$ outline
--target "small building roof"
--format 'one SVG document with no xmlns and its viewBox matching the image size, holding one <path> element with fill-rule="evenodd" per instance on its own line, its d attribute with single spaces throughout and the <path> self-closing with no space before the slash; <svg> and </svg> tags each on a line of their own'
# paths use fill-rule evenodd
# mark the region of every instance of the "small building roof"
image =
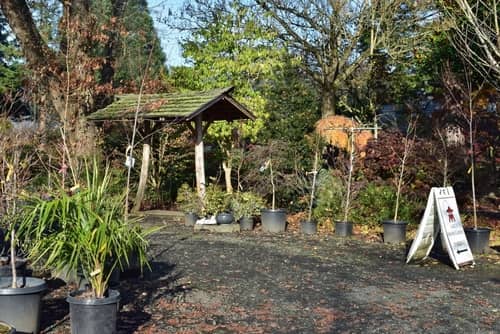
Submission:
<svg viewBox="0 0 500 334">
<path fill-rule="evenodd" d="M 203 112 L 203 121 L 209 121 L 225 120 L 230 121 L 238 119 L 255 119 L 255 116 L 246 108 L 229 95 L 235 87 L 229 87 L 225 88 L 203 91 L 193 91 L 159 94 L 142 94 L 138 117 L 141 119 L 190 121 Z M 115 95 L 115 101 L 109 105 L 89 115 L 87 119 L 96 121 L 113 120 L 130 120 L 134 119 L 139 97 L 139 94 Z"/>
</svg>

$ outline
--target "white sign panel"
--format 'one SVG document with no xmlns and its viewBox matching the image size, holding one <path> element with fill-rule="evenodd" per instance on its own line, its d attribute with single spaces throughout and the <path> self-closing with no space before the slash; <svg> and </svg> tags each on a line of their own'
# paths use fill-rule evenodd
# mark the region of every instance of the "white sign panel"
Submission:
<svg viewBox="0 0 500 334">
<path fill-rule="evenodd" d="M 461 221 L 458 208 L 456 201 L 454 192 L 452 187 L 447 187 L 445 188 L 435 188 L 434 192 L 436 200 L 440 224 L 442 239 L 446 245 L 449 254 L 457 270 L 460 265 L 473 262 L 473 257 L 464 232 Z"/>
<path fill-rule="evenodd" d="M 442 188 L 432 188 L 428 200 L 425 212 L 418 229 L 417 234 L 408 254 L 407 261 L 425 259 L 429 254 L 439 231 L 441 232 L 441 240 L 446 249 L 455 268 L 459 270 L 459 266 L 470 263 L 475 263 L 463 229 L 453 189 L 452 187 L 444 187 Z"/>
<path fill-rule="evenodd" d="M 407 264 L 412 259 L 417 261 L 425 259 L 429 254 L 439 232 L 439 221 L 437 215 L 435 215 L 436 210 L 434 194 L 431 189 L 428 199 L 425 211 L 418 228 L 416 236 L 410 248 L 407 258 Z"/>
</svg>

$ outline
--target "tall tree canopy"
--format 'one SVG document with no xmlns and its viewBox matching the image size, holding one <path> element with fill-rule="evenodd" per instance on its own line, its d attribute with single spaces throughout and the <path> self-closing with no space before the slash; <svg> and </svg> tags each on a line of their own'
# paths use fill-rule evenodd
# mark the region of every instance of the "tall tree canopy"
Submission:
<svg viewBox="0 0 500 334">
<path fill-rule="evenodd" d="M 263 127 L 269 114 L 266 108 L 266 101 L 263 95 L 263 90 L 279 69 L 283 61 L 284 50 L 277 45 L 275 31 L 261 24 L 262 13 L 233 1 L 216 0 L 212 1 L 195 0 L 185 6 L 179 22 L 180 28 L 191 33 L 182 43 L 183 55 L 192 65 L 173 69 L 174 84 L 179 87 L 198 90 L 231 86 L 235 86 L 234 96 L 248 107 L 257 116 L 256 120 L 237 125 L 221 122 L 213 125 L 209 128 L 208 133 L 212 140 L 216 141 L 225 154 L 224 168 L 230 175 L 231 165 L 231 149 L 234 143 L 234 128 L 238 128 L 240 136 L 254 139 L 258 133 Z M 229 177 L 226 173 L 227 188 L 231 188 Z"/>
<path fill-rule="evenodd" d="M 426 5 L 426 1 L 376 0 L 353 1 L 349 0 L 328 1 L 288 0 L 256 0 L 257 4 L 266 11 L 272 19 L 273 26 L 280 31 L 279 35 L 292 53 L 302 58 L 302 67 L 305 72 L 315 83 L 321 93 L 323 117 L 334 114 L 338 105 L 339 89 L 352 79 L 358 69 L 363 67 L 369 72 L 372 59 L 378 55 L 401 60 L 417 48 L 420 40 L 420 28 L 426 19 L 428 11 L 420 11 L 421 7 Z M 418 13 L 414 15 L 408 15 L 409 12 Z"/>
<path fill-rule="evenodd" d="M 108 54 L 112 56 L 114 67 L 114 77 L 113 79 L 115 87 L 125 86 L 132 88 L 139 85 L 145 73 L 147 67 L 147 78 L 157 80 L 163 78 L 165 71 L 165 56 L 160 46 L 160 42 L 156 32 L 154 26 L 147 4 L 147 0 L 134 0 L 122 1 L 120 9 L 113 5 L 113 1 L 108 0 L 106 1 L 94 1 L 93 8 L 93 12 L 99 17 L 99 21 L 105 26 L 110 17 L 116 18 L 117 22 L 113 34 L 120 34 L 118 39 L 111 40 L 107 50 Z M 149 66 L 148 63 L 150 53 L 152 53 Z"/>
</svg>

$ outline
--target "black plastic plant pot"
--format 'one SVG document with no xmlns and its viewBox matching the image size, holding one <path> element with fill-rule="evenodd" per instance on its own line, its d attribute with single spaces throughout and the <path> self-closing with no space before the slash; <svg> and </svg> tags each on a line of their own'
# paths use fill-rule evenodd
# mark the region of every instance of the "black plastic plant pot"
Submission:
<svg viewBox="0 0 500 334">
<path fill-rule="evenodd" d="M 40 309 L 40 302 L 42 294 L 47 288 L 45 281 L 39 278 L 27 277 L 19 277 L 17 281 L 19 288 L 11 288 L 12 277 L 4 277 L 0 279 L 0 319 L 15 328 L 18 332 L 27 333 L 39 333 Z"/>
<path fill-rule="evenodd" d="M 230 224 L 233 222 L 234 218 L 233 214 L 232 213 L 228 213 L 224 212 L 216 215 L 216 220 L 217 224 Z"/>
<path fill-rule="evenodd" d="M 71 334 L 115 334 L 119 308 L 120 293 L 115 290 L 109 290 L 107 297 L 98 299 L 88 299 L 80 298 L 81 291 L 72 292 L 66 299 L 70 306 L 70 312 Z"/>
<path fill-rule="evenodd" d="M 407 223 L 403 221 L 386 220 L 382 221 L 383 227 L 383 237 L 384 243 L 401 243 L 406 242 L 406 231 Z"/>
<path fill-rule="evenodd" d="M 261 212 L 261 217 L 262 227 L 264 232 L 276 233 L 280 233 L 286 230 L 286 209 L 262 209 Z"/>
<path fill-rule="evenodd" d="M 301 221 L 300 225 L 301 227 L 301 232 L 304 234 L 308 235 L 312 235 L 317 233 L 317 221 L 313 220 L 307 220 L 305 221 Z"/>
<path fill-rule="evenodd" d="M 351 236 L 353 233 L 353 222 L 347 221 L 335 221 L 335 234 L 336 236 L 345 237 Z"/>
<path fill-rule="evenodd" d="M 253 230 L 254 226 L 254 218 L 252 217 L 243 217 L 239 219 L 240 226 L 240 230 L 243 231 L 249 231 Z"/>
<path fill-rule="evenodd" d="M 473 254 L 481 254 L 486 253 L 489 248 L 489 241 L 491 229 L 487 228 L 465 228 L 464 230 L 468 243 Z"/>
<path fill-rule="evenodd" d="M 16 257 L 16 265 L 15 263 L 16 270 L 18 277 L 23 276 L 26 270 L 27 259 L 19 257 Z M 10 263 L 4 265 L 0 265 L 0 277 L 8 277 L 12 276 L 12 268 L 10 264 Z"/>
<path fill-rule="evenodd" d="M 191 212 L 187 212 L 186 214 L 185 212 L 184 218 L 185 226 L 194 226 L 199 217 L 198 216 L 196 213 Z"/>
</svg>

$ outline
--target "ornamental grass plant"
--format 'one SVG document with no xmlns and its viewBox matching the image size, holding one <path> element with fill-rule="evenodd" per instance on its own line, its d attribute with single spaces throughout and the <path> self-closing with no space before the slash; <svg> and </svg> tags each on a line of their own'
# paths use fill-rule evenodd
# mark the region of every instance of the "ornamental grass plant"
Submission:
<svg viewBox="0 0 500 334">
<path fill-rule="evenodd" d="M 80 273 L 89 283 L 91 298 L 103 298 L 106 294 L 112 272 L 118 266 L 122 268 L 129 263 L 129 258 L 132 253 L 137 255 L 141 269 L 148 264 L 146 255 L 148 244 L 146 237 L 156 229 L 143 230 L 136 220 L 127 217 L 124 205 L 125 195 L 113 195 L 108 192 L 111 180 L 108 167 L 102 174 L 95 159 L 92 166 L 86 165 L 85 176 L 85 184 L 70 192 L 62 188 L 47 196 L 29 199 L 26 217 L 20 225 L 19 232 L 29 247 L 29 257 L 36 263 L 40 263 L 43 268 L 63 273 Z"/>
</svg>

